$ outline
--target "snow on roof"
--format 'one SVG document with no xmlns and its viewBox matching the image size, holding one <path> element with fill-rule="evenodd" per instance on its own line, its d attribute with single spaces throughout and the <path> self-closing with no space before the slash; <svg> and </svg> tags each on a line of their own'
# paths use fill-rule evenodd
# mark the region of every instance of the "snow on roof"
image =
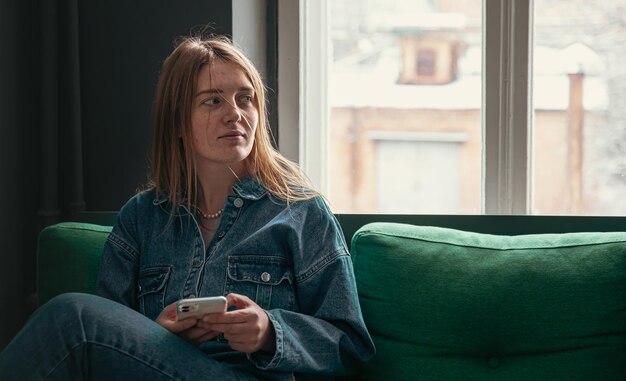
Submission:
<svg viewBox="0 0 626 381">
<path fill-rule="evenodd" d="M 424 31 L 439 30 L 437 31 L 448 30 L 461 30 L 466 26 L 467 18 L 464 14 L 456 13 L 422 13 L 416 14 L 404 13 L 394 16 L 392 30 L 401 33 L 418 33 Z"/>
<path fill-rule="evenodd" d="M 359 107 L 445 109 L 477 109 L 481 107 L 481 94 L 482 88 L 480 71 L 481 63 L 480 47 L 470 47 L 459 62 L 459 79 L 444 85 L 414 85 L 397 83 L 399 70 L 400 56 L 397 47 L 390 47 L 381 52 L 375 65 L 369 66 L 337 65 L 330 76 L 329 87 L 329 100 L 331 107 Z M 576 72 L 581 68 L 586 74 L 584 81 L 584 107 L 589 110 L 603 110 L 607 108 L 608 102 L 606 78 L 600 76 L 604 69 L 603 64 L 595 52 L 581 44 L 575 44 L 563 49 L 537 47 L 534 52 L 533 107 L 538 110 L 566 110 L 569 100 L 569 85 L 568 72 Z"/>
</svg>

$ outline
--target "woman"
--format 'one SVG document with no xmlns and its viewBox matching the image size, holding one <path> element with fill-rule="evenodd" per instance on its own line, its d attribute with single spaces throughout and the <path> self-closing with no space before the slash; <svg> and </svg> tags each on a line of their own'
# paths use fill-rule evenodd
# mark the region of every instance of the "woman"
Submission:
<svg viewBox="0 0 626 381">
<path fill-rule="evenodd" d="M 0 356 L 0 375 L 20 375 L 19 379 L 66 378 L 139 379 L 291 380 L 316 375 L 323 379 L 345 373 L 374 354 L 373 344 L 362 319 L 349 255 L 339 225 L 321 197 L 311 187 L 298 169 L 272 148 L 266 119 L 264 86 L 255 67 L 225 38 L 186 38 L 164 62 L 157 88 L 154 118 L 151 188 L 132 197 L 121 211 L 106 244 L 98 278 L 98 296 L 75 294 L 59 296 L 41 308 Z M 200 317 L 177 320 L 175 302 L 182 298 L 226 295 L 229 311 Z"/>
</svg>

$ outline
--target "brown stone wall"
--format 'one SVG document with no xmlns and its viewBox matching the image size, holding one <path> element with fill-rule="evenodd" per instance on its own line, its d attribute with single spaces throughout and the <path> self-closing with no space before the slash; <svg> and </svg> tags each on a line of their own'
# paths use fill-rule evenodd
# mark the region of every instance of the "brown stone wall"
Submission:
<svg viewBox="0 0 626 381">
<path fill-rule="evenodd" d="M 376 143 L 368 134 L 373 131 L 414 132 L 451 132 L 467 134 L 467 140 L 460 144 L 458 169 L 460 178 L 459 203 L 458 213 L 471 214 L 480 213 L 481 204 L 482 158 L 482 138 L 480 124 L 480 112 L 476 110 L 421 110 L 362 108 L 334 108 L 331 112 L 329 175 L 329 199 L 335 212 L 366 213 L 376 212 Z M 568 169 L 567 127 L 568 117 L 566 111 L 538 111 L 535 116 L 534 137 L 532 141 L 533 213 L 550 214 L 570 214 L 577 210 L 593 208 L 598 171 L 591 167 L 601 159 L 602 153 L 598 151 L 605 116 L 601 113 L 585 113 L 582 174 L 582 199 L 579 205 L 572 205 L 571 173 Z"/>
<path fill-rule="evenodd" d="M 476 110 L 455 111 L 429 110 L 411 110 L 364 108 L 360 109 L 334 108 L 331 112 L 330 149 L 329 172 L 330 179 L 329 198 L 335 211 L 358 213 L 373 212 L 376 202 L 376 143 L 368 134 L 374 131 L 407 132 L 445 132 L 466 133 L 468 138 L 460 147 L 459 173 L 460 177 L 460 213 L 478 213 L 480 209 L 480 170 L 481 166 L 480 149 L 481 142 L 480 123 L 480 113 Z"/>
</svg>

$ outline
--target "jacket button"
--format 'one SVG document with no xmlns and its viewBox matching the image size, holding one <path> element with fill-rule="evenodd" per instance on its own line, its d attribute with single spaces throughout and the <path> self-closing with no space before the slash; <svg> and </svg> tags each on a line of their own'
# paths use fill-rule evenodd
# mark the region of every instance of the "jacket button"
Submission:
<svg viewBox="0 0 626 381">
<path fill-rule="evenodd" d="M 200 267 L 202 263 L 202 260 L 199 258 L 195 258 L 193 261 L 193 267 Z"/>
<path fill-rule="evenodd" d="M 219 238 L 223 238 L 225 235 L 225 231 L 220 231 L 222 232 L 219 232 L 218 236 Z"/>
<path fill-rule="evenodd" d="M 263 272 L 261 275 L 261 280 L 264 282 L 269 282 L 271 279 L 271 275 L 267 272 Z"/>
<path fill-rule="evenodd" d="M 238 208 L 241 208 L 243 206 L 244 202 L 241 198 L 236 198 L 234 201 L 234 206 Z"/>
</svg>

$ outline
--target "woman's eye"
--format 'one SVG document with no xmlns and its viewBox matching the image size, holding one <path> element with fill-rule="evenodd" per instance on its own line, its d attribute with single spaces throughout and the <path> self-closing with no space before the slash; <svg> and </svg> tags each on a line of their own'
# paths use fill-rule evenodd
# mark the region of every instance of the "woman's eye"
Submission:
<svg viewBox="0 0 626 381">
<path fill-rule="evenodd" d="M 203 104 L 210 105 L 216 105 L 220 103 L 220 99 L 218 98 L 211 98 L 204 101 Z"/>
<path fill-rule="evenodd" d="M 245 95 L 240 98 L 242 102 L 252 102 L 253 98 L 253 96 L 251 95 Z"/>
</svg>

